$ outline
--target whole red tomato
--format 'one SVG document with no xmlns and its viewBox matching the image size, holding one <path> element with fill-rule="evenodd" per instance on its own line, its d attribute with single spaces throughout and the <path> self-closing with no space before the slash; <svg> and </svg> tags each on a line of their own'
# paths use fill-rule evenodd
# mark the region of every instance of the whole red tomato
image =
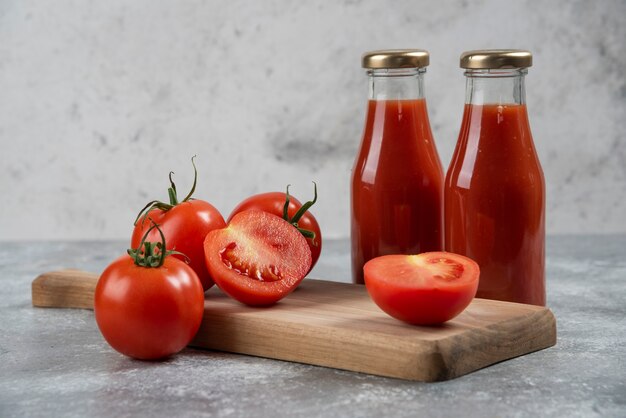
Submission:
<svg viewBox="0 0 626 418">
<path fill-rule="evenodd" d="M 375 258 L 367 262 L 364 267 L 364 275 L 366 288 L 372 299 L 381 309 L 394 318 L 416 325 L 426 325 L 442 323 L 453 318 L 462 312 L 474 298 L 478 287 L 480 270 L 478 264 L 469 258 L 457 254 L 445 252 L 429 252 L 416 255 L 388 255 Z"/>
<path fill-rule="evenodd" d="M 150 227 L 149 218 L 158 224 L 166 237 L 168 247 L 167 250 L 176 250 L 188 256 L 190 266 L 197 274 L 205 291 L 211 287 L 214 283 L 206 267 L 204 259 L 203 242 L 208 232 L 225 227 L 226 223 L 217 209 L 208 202 L 191 198 L 196 186 L 197 176 L 197 171 L 192 157 L 192 164 L 194 168 L 194 181 L 191 191 L 182 201 L 178 201 L 175 185 L 170 175 L 171 186 L 168 190 L 170 200 L 169 204 L 157 201 L 150 202 L 140 213 L 136 220 L 131 239 L 131 247 L 136 248 L 139 244 L 143 236 Z M 148 236 L 148 240 L 158 241 L 158 234 L 155 229 Z M 174 256 L 183 259 L 180 255 Z"/>
<path fill-rule="evenodd" d="M 279 216 L 296 227 L 302 234 L 305 237 L 311 251 L 312 261 L 309 271 L 313 268 L 320 256 L 322 249 L 322 236 L 319 224 L 314 216 L 307 210 L 317 201 L 317 191 L 315 185 L 314 192 L 314 199 L 302 205 L 299 200 L 289 195 L 289 185 L 286 192 L 271 192 L 254 195 L 240 202 L 231 213 L 228 218 L 229 223 L 234 216 L 239 213 L 248 210 L 259 210 Z M 287 212 L 285 215 L 285 206 L 287 203 Z"/>
<path fill-rule="evenodd" d="M 219 288 L 233 298 L 244 304 L 259 306 L 273 304 L 287 295 L 297 287 L 310 269 L 311 261 L 311 252 L 304 237 L 291 225 L 279 217 L 260 210 L 248 210 L 235 215 L 226 228 L 212 231 L 207 235 L 204 245 L 207 266 Z"/>
<path fill-rule="evenodd" d="M 192 340 L 200 325 L 204 310 L 204 291 L 196 273 L 184 262 L 171 256 L 163 250 L 164 246 L 146 242 L 144 251 L 134 250 L 116 260 L 107 267 L 100 277 L 96 287 L 94 303 L 95 318 L 99 328 L 106 341 L 118 352 L 134 358 L 147 360 L 164 358 L 180 351 Z"/>
</svg>

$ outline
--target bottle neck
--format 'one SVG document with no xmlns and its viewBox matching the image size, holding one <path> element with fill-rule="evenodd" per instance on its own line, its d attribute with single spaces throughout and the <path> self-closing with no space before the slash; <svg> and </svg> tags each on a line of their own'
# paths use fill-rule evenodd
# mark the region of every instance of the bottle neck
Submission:
<svg viewBox="0 0 626 418">
<path fill-rule="evenodd" d="M 372 69 L 367 71 L 369 79 L 369 100 L 399 100 L 424 99 L 424 85 L 423 78 L 426 68 L 401 68 L 399 69 Z"/>
<path fill-rule="evenodd" d="M 480 105 L 491 104 L 503 105 L 508 104 L 525 104 L 525 76 L 527 73 L 527 68 L 516 68 L 514 69 L 485 69 L 477 70 L 469 69 L 465 71 L 466 79 L 466 104 Z"/>
</svg>

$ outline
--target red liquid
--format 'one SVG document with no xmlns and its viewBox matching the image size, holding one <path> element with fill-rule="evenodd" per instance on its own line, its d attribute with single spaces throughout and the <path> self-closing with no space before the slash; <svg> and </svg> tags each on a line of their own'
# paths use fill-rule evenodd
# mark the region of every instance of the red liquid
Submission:
<svg viewBox="0 0 626 418">
<path fill-rule="evenodd" d="M 409 100 L 370 100 L 366 124 L 360 151 L 354 166 L 352 176 L 352 211 L 351 215 L 352 261 L 353 282 L 363 284 L 363 264 L 376 256 L 392 254 L 415 254 L 428 251 L 438 251 L 443 249 L 443 222 L 442 217 L 443 195 L 443 173 L 430 128 L 425 99 Z"/>
<path fill-rule="evenodd" d="M 477 297 L 540 305 L 545 306 L 545 231 L 545 193 L 544 178 L 533 143 L 525 105 L 466 105 L 458 143 L 447 174 L 445 192 L 446 250 L 468 256 L 479 264 L 481 271 Z"/>
</svg>

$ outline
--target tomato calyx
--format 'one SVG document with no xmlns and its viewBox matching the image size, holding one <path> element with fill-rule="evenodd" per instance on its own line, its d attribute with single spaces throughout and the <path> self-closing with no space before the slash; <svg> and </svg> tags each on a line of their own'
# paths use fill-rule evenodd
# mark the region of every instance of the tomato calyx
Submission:
<svg viewBox="0 0 626 418">
<path fill-rule="evenodd" d="M 316 203 L 317 199 L 317 186 L 315 182 L 313 182 L 314 186 L 314 196 L 313 200 L 305 202 L 292 218 L 290 219 L 288 215 L 288 210 L 290 201 L 290 197 L 289 190 L 290 185 L 287 185 L 286 190 L 286 199 L 285 203 L 283 207 L 283 219 L 292 224 L 304 237 L 315 240 L 316 236 L 315 232 L 305 229 L 299 227 L 298 222 L 307 211 L 311 207 Z"/>
<path fill-rule="evenodd" d="M 194 161 L 195 155 L 190 159 L 194 170 L 194 180 L 191 189 L 182 201 L 178 201 L 176 186 L 173 180 L 172 176 L 174 172 L 170 170 L 169 176 L 170 186 L 168 189 L 169 204 L 158 200 L 151 201 L 143 207 L 137 216 L 134 222 L 136 226 L 139 220 L 143 223 L 151 210 L 158 209 L 165 212 L 171 209 L 178 204 L 186 202 L 192 199 L 192 196 L 195 191 L 197 183 L 197 169 Z"/>
<path fill-rule="evenodd" d="M 187 256 L 180 252 L 172 250 L 165 250 L 166 246 L 165 237 L 162 231 L 156 223 L 150 219 L 152 223 L 151 227 L 145 233 L 139 245 L 136 249 L 128 249 L 127 252 L 130 257 L 134 260 L 134 264 L 141 267 L 152 268 L 157 268 L 163 265 L 166 257 L 173 254 L 181 255 L 186 258 L 187 263 L 189 262 Z M 146 241 L 148 235 L 155 227 L 159 233 L 161 238 L 161 242 L 152 242 Z"/>
</svg>

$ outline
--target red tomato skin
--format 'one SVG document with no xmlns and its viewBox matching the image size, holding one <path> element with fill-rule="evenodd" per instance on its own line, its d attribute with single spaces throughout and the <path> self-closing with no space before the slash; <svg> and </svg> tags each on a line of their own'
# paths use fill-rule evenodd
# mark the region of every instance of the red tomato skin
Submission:
<svg viewBox="0 0 626 418">
<path fill-rule="evenodd" d="M 127 356 L 143 360 L 154 360 L 167 357 L 180 351 L 189 343 L 198 331 L 204 311 L 204 293 L 201 283 L 194 271 L 182 261 L 168 256 L 161 267 L 151 268 L 136 266 L 129 255 L 124 255 L 116 260 L 107 267 L 100 277 L 96 287 L 94 302 L 94 311 L 97 324 L 106 341 L 117 351 Z"/>
<path fill-rule="evenodd" d="M 274 304 L 292 292 L 304 278 L 311 266 L 311 253 L 305 238 L 290 224 L 279 217 L 260 210 L 249 210 L 235 215 L 226 228 L 209 232 L 204 243 L 207 267 L 219 288 L 232 298 L 244 304 L 252 306 L 266 306 Z M 286 275 L 281 281 L 263 282 L 243 275 L 226 266 L 222 260 L 221 252 L 233 242 L 242 248 L 242 252 L 246 255 L 246 261 L 257 266 L 259 262 L 276 265 Z"/>
<path fill-rule="evenodd" d="M 248 210 L 259 210 L 276 215 L 281 218 L 283 217 L 283 209 L 286 199 L 286 193 L 282 192 L 269 192 L 251 196 L 238 204 L 228 218 L 227 223 L 231 220 L 235 214 Z M 301 218 L 297 223 L 300 228 L 314 232 L 316 236 L 314 239 L 305 238 L 311 251 L 312 259 L 311 269 L 315 266 L 320 256 L 322 249 L 322 236 L 320 227 L 315 217 L 311 213 L 309 209 Z M 302 206 L 301 202 L 297 199 L 290 195 L 290 202 L 288 208 L 288 215 L 291 219 Z"/>
<path fill-rule="evenodd" d="M 212 287 L 214 283 L 206 267 L 203 248 L 204 239 L 210 231 L 223 228 L 227 225 L 222 216 L 216 208 L 206 201 L 193 199 L 176 205 L 168 211 L 157 209 L 150 211 L 144 222 L 140 219 L 135 226 L 131 239 L 131 248 L 137 248 L 144 234 L 151 226 L 150 218 L 156 222 L 166 237 L 167 250 L 176 250 L 186 255 L 190 260 L 189 264 L 198 276 L 205 291 Z M 157 242 L 161 240 L 158 230 L 154 229 L 148 236 L 147 241 Z M 176 255 L 171 256 L 184 260 L 184 256 Z"/>
<path fill-rule="evenodd" d="M 458 260 L 463 260 L 465 272 L 463 278 L 457 281 L 432 283 L 421 286 L 416 286 L 401 280 L 388 279 L 394 276 L 394 267 L 404 263 L 408 256 L 404 255 L 393 255 L 378 257 L 367 262 L 364 267 L 365 284 L 371 298 L 384 312 L 397 319 L 415 325 L 432 325 L 444 323 L 460 314 L 471 302 L 476 294 L 479 281 L 479 267 L 474 261 L 468 258 L 454 254 L 442 252 L 423 253 L 424 256 L 431 255 L 438 257 L 453 257 Z"/>
</svg>

